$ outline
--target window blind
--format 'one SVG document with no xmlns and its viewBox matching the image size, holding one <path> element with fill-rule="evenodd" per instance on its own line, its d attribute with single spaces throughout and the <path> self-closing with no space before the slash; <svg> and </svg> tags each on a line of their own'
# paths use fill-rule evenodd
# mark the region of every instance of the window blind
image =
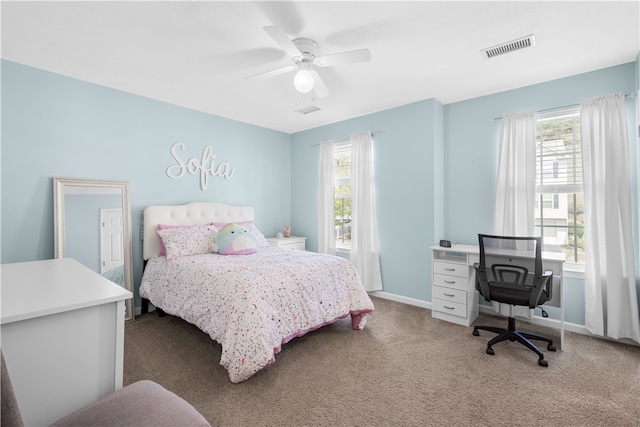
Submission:
<svg viewBox="0 0 640 427">
<path fill-rule="evenodd" d="M 537 193 L 572 193 L 581 192 L 583 183 L 582 172 L 582 153 L 580 139 L 580 132 L 579 111 L 560 117 L 556 116 L 547 120 L 539 120 L 537 132 L 536 153 L 536 187 Z"/>
</svg>

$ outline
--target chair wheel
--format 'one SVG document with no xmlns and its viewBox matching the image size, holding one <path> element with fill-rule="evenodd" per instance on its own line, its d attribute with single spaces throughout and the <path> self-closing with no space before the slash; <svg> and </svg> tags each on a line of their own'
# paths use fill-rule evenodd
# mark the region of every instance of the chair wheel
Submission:
<svg viewBox="0 0 640 427">
<path fill-rule="evenodd" d="M 479 336 L 480 335 L 478 331 L 479 330 L 474 329 L 473 331 L 473 335 L 475 336 Z"/>
<path fill-rule="evenodd" d="M 548 363 L 547 361 L 543 359 L 539 359 L 538 362 L 539 365 L 543 367 L 548 367 Z"/>
<path fill-rule="evenodd" d="M 548 344 L 547 349 L 550 351 L 556 351 L 556 347 L 552 344 Z"/>
<path fill-rule="evenodd" d="M 493 349 L 491 348 L 487 348 L 486 351 L 486 353 L 490 355 L 494 355 L 495 353 Z"/>
</svg>

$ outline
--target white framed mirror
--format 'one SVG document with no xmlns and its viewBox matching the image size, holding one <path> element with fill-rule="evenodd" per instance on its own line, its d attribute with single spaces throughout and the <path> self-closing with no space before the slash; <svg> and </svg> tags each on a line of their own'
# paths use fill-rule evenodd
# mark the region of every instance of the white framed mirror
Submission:
<svg viewBox="0 0 640 427">
<path fill-rule="evenodd" d="M 131 216 L 129 182 L 125 181 L 117 181 L 65 178 L 53 177 L 54 228 L 54 258 L 73 258 L 94 271 L 133 293 L 133 272 Z M 125 320 L 134 319 L 133 298 L 125 302 L 126 309 Z"/>
</svg>

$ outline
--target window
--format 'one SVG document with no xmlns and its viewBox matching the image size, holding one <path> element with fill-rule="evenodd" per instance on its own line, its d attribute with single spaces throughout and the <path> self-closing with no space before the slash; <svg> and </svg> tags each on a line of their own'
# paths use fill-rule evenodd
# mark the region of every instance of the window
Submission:
<svg viewBox="0 0 640 427">
<path fill-rule="evenodd" d="M 536 191 L 535 234 L 543 237 L 545 251 L 565 252 L 567 264 L 584 265 L 584 207 L 580 129 L 580 115 L 577 109 L 538 116 L 536 135 Z"/>
<path fill-rule="evenodd" d="M 336 144 L 334 148 L 334 159 L 335 163 L 334 172 L 334 206 L 336 246 L 337 249 L 350 249 L 351 237 L 351 147 L 351 143 L 345 144 Z"/>
</svg>

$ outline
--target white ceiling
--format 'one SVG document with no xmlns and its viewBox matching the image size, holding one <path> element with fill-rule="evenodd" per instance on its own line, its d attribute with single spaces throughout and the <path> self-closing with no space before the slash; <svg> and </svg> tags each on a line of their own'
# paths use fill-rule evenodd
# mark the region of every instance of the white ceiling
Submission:
<svg viewBox="0 0 640 427">
<path fill-rule="evenodd" d="M 344 2 L 320 1 L 268 2 L 220 1 L 198 2 L 108 2 L 1 2 L 2 58 L 112 88 L 287 133 L 292 133 L 430 98 L 446 104 L 633 61 L 640 50 L 640 1 L 516 1 L 494 2 L 480 1 Z M 263 30 L 263 26 L 278 25 L 292 38 L 311 38 L 319 44 L 319 56 L 369 47 L 372 61 L 318 69 L 331 94 L 315 103 L 322 110 L 306 115 L 294 112 L 294 108 L 310 101 L 294 91 L 292 72 L 265 80 L 245 78 L 252 75 L 290 64 L 290 59 Z M 534 33 L 536 46 L 485 60 L 479 50 Z"/>
</svg>

